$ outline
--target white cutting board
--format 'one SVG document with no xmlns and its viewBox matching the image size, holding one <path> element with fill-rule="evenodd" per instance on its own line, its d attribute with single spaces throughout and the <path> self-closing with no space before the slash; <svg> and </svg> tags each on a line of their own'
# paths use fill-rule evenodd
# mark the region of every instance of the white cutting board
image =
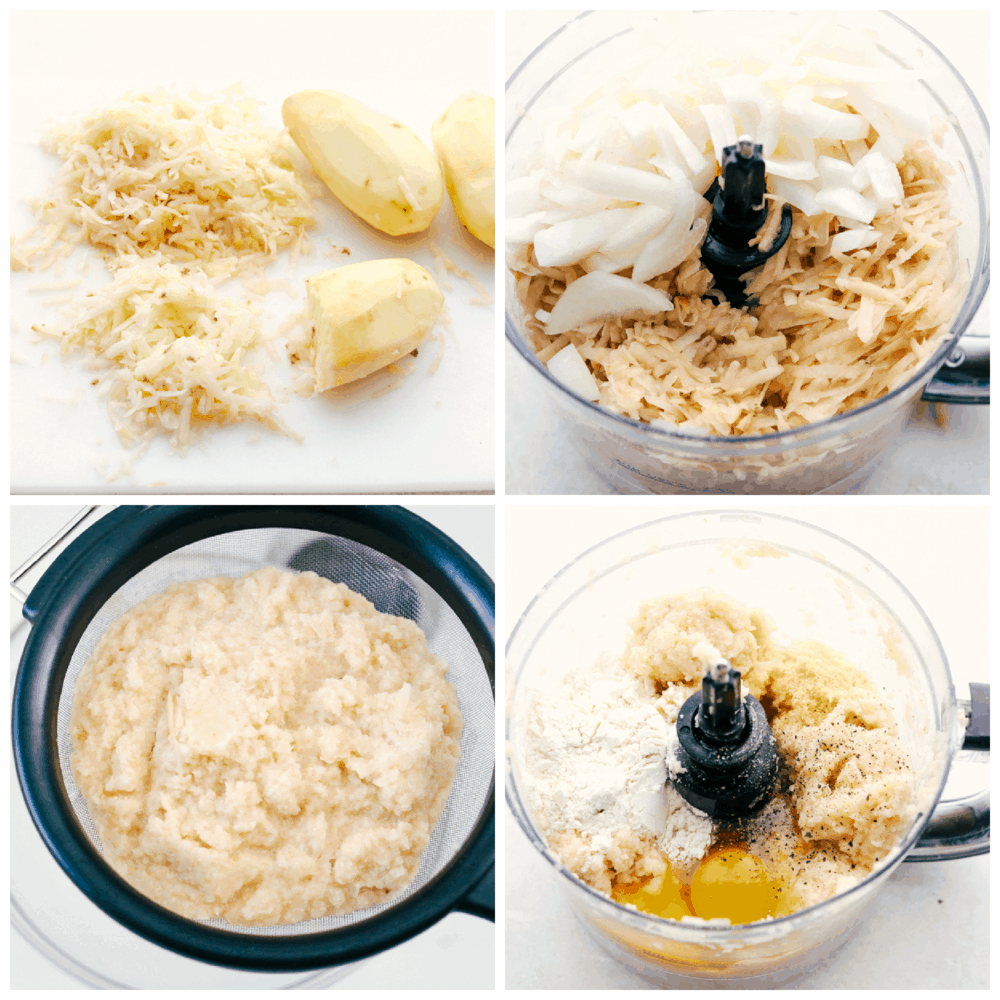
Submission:
<svg viewBox="0 0 1000 1000">
<path fill-rule="evenodd" d="M 305 437 L 303 445 L 251 422 L 210 432 L 183 457 L 172 452 L 166 437 L 157 439 L 127 477 L 107 481 L 126 457 L 80 357 L 60 358 L 57 340 L 32 343 L 31 325 L 59 321 L 59 308 L 42 300 L 68 292 L 30 293 L 29 285 L 58 280 L 54 269 L 11 274 L 11 489 L 13 493 L 353 493 L 493 490 L 494 481 L 494 429 L 495 307 L 471 304 L 478 295 L 469 283 L 450 274 L 450 289 L 439 279 L 451 320 L 440 365 L 430 374 L 440 347 L 430 340 L 420 349 L 411 374 L 385 393 L 387 377 L 376 375 L 343 397 L 294 398 L 281 407 L 280 416 Z M 87 112 L 130 91 L 163 85 L 214 93 L 235 82 L 260 101 L 265 126 L 280 128 L 283 98 L 302 89 L 336 89 L 408 124 L 431 147 L 431 124 L 453 100 L 468 90 L 494 95 L 494 16 L 492 12 L 90 12 L 62 11 L 11 15 L 11 229 L 17 234 L 34 224 L 26 200 L 44 194 L 62 163 L 37 143 L 49 118 Z M 304 279 L 313 273 L 364 260 L 405 255 L 436 274 L 431 243 L 494 294 L 494 254 L 460 225 L 447 196 L 428 233 L 398 238 L 383 236 L 330 198 L 319 205 L 313 255 L 300 259 L 290 282 L 300 297 L 276 290 L 265 298 L 266 328 L 273 330 L 304 307 Z M 82 255 L 93 259 L 79 292 L 111 280 L 95 250 L 86 247 L 67 260 L 61 278 L 75 278 Z M 281 359 L 276 364 L 260 351 L 271 383 L 290 373 L 282 342 L 274 341 Z M 287 252 L 266 273 L 276 279 L 288 275 Z M 241 294 L 240 282 L 229 282 L 222 290 L 236 299 Z M 352 249 L 350 256 L 332 254 L 329 242 Z"/>
</svg>

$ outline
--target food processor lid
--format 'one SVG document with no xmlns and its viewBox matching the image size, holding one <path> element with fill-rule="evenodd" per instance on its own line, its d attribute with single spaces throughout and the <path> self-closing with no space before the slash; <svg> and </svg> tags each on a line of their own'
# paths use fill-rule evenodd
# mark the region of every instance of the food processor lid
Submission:
<svg viewBox="0 0 1000 1000">
<path fill-rule="evenodd" d="M 29 813 L 44 842 L 63 870 L 90 900 L 128 929 L 165 948 L 202 961 L 257 971 L 296 971 L 350 962 L 393 946 L 429 927 L 455 907 L 491 918 L 494 846 L 492 709 L 494 692 L 493 581 L 463 550 L 439 530 L 401 507 L 305 506 L 135 507 L 112 511 L 70 545 L 49 568 L 29 596 L 23 612 L 33 626 L 25 647 L 15 689 L 13 719 L 15 761 Z M 83 825 L 60 763 L 60 705 L 69 701 L 62 692 L 72 660 L 88 626 L 114 594 L 149 567 L 160 567 L 198 543 L 213 546 L 272 529 L 297 541 L 281 559 L 303 552 L 300 538 L 340 539 L 405 568 L 419 591 L 457 619 L 477 679 L 469 682 L 480 714 L 489 709 L 490 739 L 486 741 L 470 726 L 469 740 L 480 745 L 471 780 L 478 787 L 457 797 L 458 777 L 439 827 L 455 801 L 465 835 L 446 837 L 438 846 L 429 878 L 418 878 L 392 902 L 340 918 L 308 922 L 310 933 L 296 933 L 297 928 L 232 928 L 221 921 L 201 922 L 175 915 L 139 893 L 109 868 Z M 396 601 L 409 602 L 402 570 L 393 577 Z M 421 857 L 421 870 L 434 841 Z"/>
</svg>

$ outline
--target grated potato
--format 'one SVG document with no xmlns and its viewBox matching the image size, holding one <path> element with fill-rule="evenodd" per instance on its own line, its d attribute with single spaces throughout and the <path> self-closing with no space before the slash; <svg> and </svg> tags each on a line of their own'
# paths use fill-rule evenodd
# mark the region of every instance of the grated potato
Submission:
<svg viewBox="0 0 1000 1000">
<path fill-rule="evenodd" d="M 200 264 L 210 275 L 228 275 L 260 268 L 287 246 L 298 246 L 306 228 L 314 223 L 309 197 L 275 131 L 261 128 L 256 102 L 233 89 L 221 96 L 185 95 L 158 90 L 128 95 L 115 105 L 92 112 L 73 125 L 53 129 L 42 144 L 65 162 L 50 195 L 34 204 L 40 225 L 11 244 L 11 265 L 14 270 L 44 268 L 86 241 L 98 249 L 111 269 L 120 265 L 119 255 L 148 256 L 159 253 L 176 262 Z"/>
<path fill-rule="evenodd" d="M 153 257 L 123 256 L 113 282 L 77 301 L 74 319 L 63 328 L 33 327 L 36 332 L 61 339 L 63 355 L 78 348 L 88 352 L 90 365 L 100 373 L 96 381 L 122 445 L 144 450 L 157 434 L 169 434 L 172 447 L 185 453 L 198 430 L 207 426 L 254 420 L 298 438 L 275 414 L 276 401 L 255 371 L 244 363 L 244 354 L 259 342 L 259 325 L 255 311 L 220 296 L 201 270 L 182 268 L 158 254 Z"/>
</svg>

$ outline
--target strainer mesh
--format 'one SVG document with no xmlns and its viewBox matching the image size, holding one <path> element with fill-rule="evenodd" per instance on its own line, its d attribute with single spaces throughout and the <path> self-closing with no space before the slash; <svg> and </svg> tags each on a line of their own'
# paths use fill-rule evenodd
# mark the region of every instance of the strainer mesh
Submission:
<svg viewBox="0 0 1000 1000">
<path fill-rule="evenodd" d="M 461 741 L 461 758 L 449 799 L 421 859 L 419 870 L 412 883 L 391 901 L 348 914 L 274 927 L 240 927 L 219 919 L 204 921 L 206 925 L 249 935 L 283 936 L 333 930 L 379 916 L 422 887 L 445 867 L 466 842 L 487 799 L 494 766 L 494 701 L 488 676 L 474 641 L 456 614 L 432 587 L 385 554 L 349 539 L 307 530 L 263 527 L 217 535 L 173 551 L 136 574 L 107 601 L 87 627 L 71 659 L 60 697 L 57 721 L 57 743 L 62 777 L 77 819 L 96 849 L 103 854 L 101 842 L 85 801 L 74 781 L 70 765 L 71 743 L 69 727 L 74 687 L 79 673 L 107 628 L 130 608 L 174 583 L 215 576 L 238 577 L 265 566 L 313 571 L 365 595 L 380 611 L 412 618 L 425 633 L 430 650 L 449 664 L 448 680 L 456 685 L 464 726 Z"/>
</svg>

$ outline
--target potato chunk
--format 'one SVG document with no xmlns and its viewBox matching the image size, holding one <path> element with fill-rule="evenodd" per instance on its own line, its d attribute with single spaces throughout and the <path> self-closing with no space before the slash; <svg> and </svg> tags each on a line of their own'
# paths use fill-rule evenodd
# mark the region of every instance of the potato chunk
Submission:
<svg viewBox="0 0 1000 1000">
<path fill-rule="evenodd" d="M 444 190 L 440 167 L 426 145 L 406 125 L 371 110 L 354 99 L 333 91 L 301 91 L 284 100 L 282 118 L 293 140 L 334 195 L 367 223 L 391 236 L 426 231 L 443 202 Z"/>
<path fill-rule="evenodd" d="M 317 391 L 324 391 L 362 378 L 404 356 L 419 346 L 435 322 L 444 300 L 432 276 L 423 268 L 408 259 L 386 259 L 359 263 L 320 273 L 307 279 L 307 316 L 313 327 L 314 362 Z"/>
<path fill-rule="evenodd" d="M 495 247 L 495 144 L 494 140 L 495 104 L 493 98 L 470 92 L 454 101 L 435 122 L 432 129 L 433 144 L 444 174 L 446 186 L 459 219 L 472 234 L 491 247 Z"/>
</svg>

